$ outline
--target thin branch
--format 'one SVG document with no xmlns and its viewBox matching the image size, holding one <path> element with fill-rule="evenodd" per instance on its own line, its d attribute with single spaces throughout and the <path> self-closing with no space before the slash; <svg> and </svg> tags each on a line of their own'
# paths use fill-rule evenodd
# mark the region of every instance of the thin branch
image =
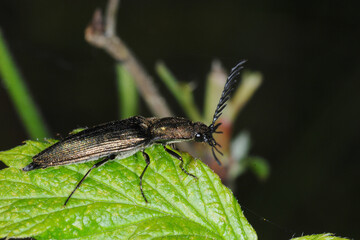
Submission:
<svg viewBox="0 0 360 240">
<path fill-rule="evenodd" d="M 109 37 L 112 37 L 116 35 L 116 19 L 118 7 L 120 3 L 120 1 L 116 0 L 110 0 L 108 3 L 106 11 L 106 21 L 105 19 L 106 24 L 105 35 Z"/>
<path fill-rule="evenodd" d="M 152 79 L 137 60 L 121 39 L 117 36 L 115 36 L 116 8 L 119 2 L 118 0 L 110 0 L 108 4 L 106 20 L 104 24 L 101 12 L 98 8 L 94 14 L 91 22 L 85 31 L 85 38 L 90 44 L 103 49 L 115 59 L 123 64 L 125 68 L 129 71 L 134 78 L 138 90 L 145 100 L 145 101 L 153 114 L 159 117 L 173 116 L 173 115 L 166 103 L 166 102 L 161 96 Z"/>
</svg>

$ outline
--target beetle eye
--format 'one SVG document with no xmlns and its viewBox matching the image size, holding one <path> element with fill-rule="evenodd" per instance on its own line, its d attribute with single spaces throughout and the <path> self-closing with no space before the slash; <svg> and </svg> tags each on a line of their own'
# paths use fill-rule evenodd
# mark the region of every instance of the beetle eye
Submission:
<svg viewBox="0 0 360 240">
<path fill-rule="evenodd" d="M 195 141 L 200 142 L 204 141 L 203 140 L 203 135 L 200 133 L 196 133 L 195 136 Z"/>
</svg>

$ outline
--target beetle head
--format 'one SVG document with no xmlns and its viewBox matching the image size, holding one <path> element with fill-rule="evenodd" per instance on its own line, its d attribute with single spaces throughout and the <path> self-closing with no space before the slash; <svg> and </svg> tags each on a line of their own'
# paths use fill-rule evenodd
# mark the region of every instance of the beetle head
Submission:
<svg viewBox="0 0 360 240">
<path fill-rule="evenodd" d="M 217 143 L 213 136 L 214 133 L 223 133 L 217 130 L 221 123 L 215 124 L 219 117 L 221 116 L 222 112 L 226 106 L 227 101 L 230 99 L 230 95 L 234 89 L 234 87 L 244 63 L 247 61 L 243 60 L 236 65 L 231 71 L 229 75 L 225 84 L 224 89 L 222 93 L 214 114 L 212 123 L 208 126 L 198 123 L 197 131 L 195 131 L 195 141 L 208 143 L 212 148 L 212 152 L 215 159 L 220 166 L 222 164 L 217 157 L 215 151 L 222 155 L 224 154 L 217 148 L 222 146 L 218 143 Z"/>
<path fill-rule="evenodd" d="M 216 150 L 219 154 L 223 155 L 221 151 L 217 148 L 217 146 L 221 147 L 219 143 L 217 143 L 213 136 L 214 133 L 223 133 L 219 131 L 216 131 L 217 129 L 221 124 L 222 123 L 219 123 L 214 126 L 213 125 L 207 126 L 201 122 L 197 122 L 196 124 L 195 122 L 195 131 L 194 140 L 198 142 L 204 142 L 208 144 L 212 147 L 212 151 L 215 159 L 220 166 L 221 164 L 215 153 Z"/>
</svg>

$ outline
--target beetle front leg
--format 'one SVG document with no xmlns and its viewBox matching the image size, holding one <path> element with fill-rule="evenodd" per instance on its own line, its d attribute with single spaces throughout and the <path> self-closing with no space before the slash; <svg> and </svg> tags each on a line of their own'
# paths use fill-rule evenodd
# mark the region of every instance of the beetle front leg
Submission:
<svg viewBox="0 0 360 240">
<path fill-rule="evenodd" d="M 198 178 L 194 175 L 186 171 L 183 167 L 184 162 L 182 158 L 179 154 L 168 148 L 164 145 L 164 147 L 165 151 L 169 153 L 171 155 L 176 158 L 180 161 L 180 167 L 183 172 L 190 176 L 194 177 L 196 179 Z"/>
</svg>

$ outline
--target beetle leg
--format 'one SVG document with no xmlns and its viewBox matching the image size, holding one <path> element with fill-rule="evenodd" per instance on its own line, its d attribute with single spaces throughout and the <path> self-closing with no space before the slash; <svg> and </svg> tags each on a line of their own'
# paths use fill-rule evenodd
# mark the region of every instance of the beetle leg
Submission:
<svg viewBox="0 0 360 240">
<path fill-rule="evenodd" d="M 173 149 L 178 150 L 178 149 L 175 143 L 172 143 L 168 145 Z"/>
<path fill-rule="evenodd" d="M 140 176 L 140 190 L 143 197 L 146 203 L 148 203 L 148 202 L 144 194 L 142 186 L 142 179 L 150 163 L 150 159 L 149 155 L 145 152 L 144 151 L 142 152 L 146 162 L 146 166 Z"/>
<path fill-rule="evenodd" d="M 183 172 L 190 176 L 194 177 L 196 179 L 198 178 L 194 175 L 186 171 L 183 167 L 184 162 L 182 158 L 179 154 L 168 148 L 164 145 L 164 147 L 165 151 L 169 153 L 171 155 L 176 158 L 180 161 L 180 167 Z"/>
<path fill-rule="evenodd" d="M 74 193 L 80 186 L 85 179 L 92 170 L 96 168 L 101 166 L 107 162 L 107 161 L 112 160 L 117 156 L 115 155 L 110 155 L 106 157 L 102 160 L 103 161 L 98 162 L 91 167 L 83 177 L 78 183 L 74 189 L 71 193 L 66 200 L 64 204 L 64 208 L 68 202 L 69 201 L 71 197 Z"/>
</svg>

